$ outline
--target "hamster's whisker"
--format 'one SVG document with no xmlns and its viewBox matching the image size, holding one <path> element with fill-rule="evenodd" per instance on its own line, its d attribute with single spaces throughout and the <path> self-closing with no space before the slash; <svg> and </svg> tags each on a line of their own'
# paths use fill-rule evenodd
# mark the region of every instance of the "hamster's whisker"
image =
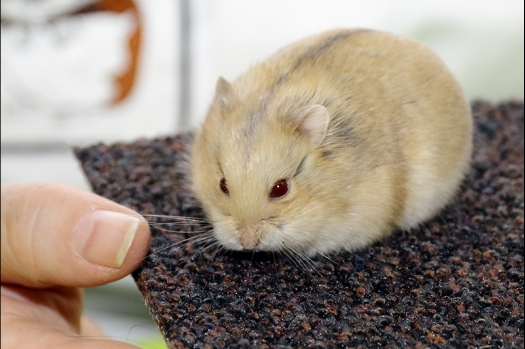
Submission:
<svg viewBox="0 0 525 349">
<path fill-rule="evenodd" d="M 178 247 L 177 245 L 181 243 L 186 241 L 187 240 L 183 240 L 183 241 L 171 244 L 167 246 L 166 246 L 154 251 L 146 256 L 146 257 L 142 259 L 144 259 L 153 255 L 155 255 L 161 252 L 174 247 Z"/>
<path fill-rule="evenodd" d="M 215 249 L 211 257 L 213 258 L 218 254 L 216 253 L 221 252 L 225 250 L 225 248 L 221 245 L 219 241 L 215 240 L 215 242 L 211 245 L 209 246 L 214 248 L 216 248 Z"/>
<path fill-rule="evenodd" d="M 183 222 L 172 221 L 168 222 L 148 222 L 148 225 L 152 226 L 165 225 L 175 225 L 187 227 L 188 226 L 210 226 L 209 224 L 207 225 L 205 223 L 197 222 Z"/>
<path fill-rule="evenodd" d="M 320 250 L 315 249 L 316 253 L 318 254 L 332 263 L 340 267 L 342 266 L 336 262 L 332 259 L 328 257 L 329 256 L 322 253 L 318 251 Z"/>
<path fill-rule="evenodd" d="M 157 254 L 172 247 L 177 244 L 172 244 L 168 246 L 167 246 L 151 252 L 144 257 L 137 260 L 136 261 L 136 262 L 140 262 L 145 260 L 145 259 L 149 257 Z"/>
<path fill-rule="evenodd" d="M 305 254 L 303 253 L 298 254 L 303 258 L 303 259 L 309 266 L 312 269 L 319 275 L 321 276 L 321 273 L 317 270 L 318 265 L 316 262 Z"/>
<path fill-rule="evenodd" d="M 273 250 L 271 251 L 270 252 L 273 259 L 275 272 L 276 273 L 276 277 L 278 277 L 278 272 L 276 260 L 276 251 Z"/>
<path fill-rule="evenodd" d="M 190 225 L 191 226 L 198 225 L 202 225 L 202 226 L 206 225 L 210 226 L 204 222 L 183 221 L 177 221 L 173 220 L 171 221 L 150 221 L 149 220 L 148 225 L 177 225 L 186 226 Z"/>
<path fill-rule="evenodd" d="M 296 266 L 305 269 L 305 265 L 304 267 L 297 258 L 296 255 L 295 251 L 289 246 L 285 245 L 284 247 L 283 245 L 283 249 L 279 251 L 283 257 L 290 261 L 293 266 Z"/>
<path fill-rule="evenodd" d="M 210 227 L 211 223 L 206 220 L 200 218 L 186 217 L 169 216 L 155 215 L 148 215 L 143 217 L 145 217 L 149 225 L 153 226 L 154 225 L 167 225 L 174 224 L 184 226 L 193 226 L 197 225 Z"/>
<path fill-rule="evenodd" d="M 222 253 L 225 249 L 225 247 L 221 245 L 219 241 L 216 241 L 213 246 L 218 246 L 214 252 L 211 257 L 213 259 L 215 258 L 217 254 Z"/>
<path fill-rule="evenodd" d="M 209 248 L 214 246 L 215 244 L 216 246 L 216 241 L 213 241 L 215 240 L 208 236 L 206 237 L 208 238 L 202 241 L 205 242 L 203 246 L 202 246 L 196 251 L 194 253 L 190 258 L 191 261 L 200 255 L 201 255 Z"/>
<path fill-rule="evenodd" d="M 185 222 L 189 221 L 202 223 L 206 223 L 207 221 L 206 219 L 200 218 L 184 216 L 172 216 L 168 215 L 148 214 L 138 212 L 146 218 L 160 218 L 168 220 L 178 221 Z"/>
<path fill-rule="evenodd" d="M 299 262 L 294 259 L 293 256 L 293 252 L 292 252 L 287 249 L 284 249 L 280 251 L 281 256 L 285 258 L 287 260 L 294 266 L 298 266 L 302 268 L 302 266 L 300 266 Z"/>
<path fill-rule="evenodd" d="M 210 227 L 206 226 L 202 226 L 200 227 L 195 229 L 194 231 L 197 232 L 201 232 L 206 233 L 213 232 L 213 227 L 209 226 Z"/>
<path fill-rule="evenodd" d="M 171 226 L 181 227 L 181 228 L 185 229 L 194 227 L 198 227 L 195 231 L 198 229 L 211 229 L 211 225 L 206 225 L 198 223 L 186 223 L 186 224 L 178 222 L 151 222 L 147 225 L 154 227 Z"/>
<path fill-rule="evenodd" d="M 143 260 L 148 257 L 154 255 L 171 248 L 176 247 L 183 249 L 184 248 L 191 245 L 196 244 L 202 241 L 206 241 L 208 239 L 212 239 L 211 237 L 207 236 L 201 236 L 204 235 L 208 235 L 205 233 L 203 234 L 197 235 L 169 245 L 154 251 L 141 260 Z"/>
<path fill-rule="evenodd" d="M 287 251 L 292 260 L 295 261 L 295 265 L 299 267 L 304 270 L 310 270 L 309 266 L 299 252 L 291 246 L 288 246 Z"/>
<path fill-rule="evenodd" d="M 179 248 L 184 248 L 191 245 L 191 246 L 199 244 L 208 241 L 212 240 L 212 238 L 209 234 L 203 233 L 205 234 L 196 235 L 186 239 L 174 245 L 176 245 L 180 243 Z"/>
<path fill-rule="evenodd" d="M 139 263 L 147 258 L 158 254 L 164 251 L 175 248 L 184 249 L 190 246 L 202 244 L 206 244 L 195 252 L 199 253 L 207 248 L 220 245 L 213 236 L 213 227 L 209 222 L 203 219 L 190 217 L 147 214 L 142 214 L 144 217 L 171 220 L 170 222 L 148 222 L 148 225 L 163 232 L 170 233 L 193 235 L 189 237 L 152 251 L 144 257 L 136 260 L 135 263 Z M 170 229 L 161 226 L 171 226 L 175 229 Z M 188 227 L 197 227 L 189 232 Z M 181 229 L 176 229 L 177 226 L 182 226 Z M 214 255 L 218 252 L 215 250 Z"/>
<path fill-rule="evenodd" d="M 317 273 L 321 275 L 319 271 L 317 269 L 317 263 L 314 261 L 304 253 L 297 249 L 292 246 L 288 246 L 294 254 L 302 261 L 306 267 L 305 270 L 306 268 L 309 272 L 311 268 L 312 269 Z"/>
<path fill-rule="evenodd" d="M 188 231 L 180 229 L 174 229 L 174 230 L 161 227 L 158 227 L 154 225 L 151 226 L 153 226 L 160 230 L 164 232 L 174 233 L 187 234 L 198 234 L 207 232 L 210 228 L 206 227 L 204 227 L 190 231 Z"/>
<path fill-rule="evenodd" d="M 200 247 L 200 248 L 193 252 L 191 256 L 186 256 L 188 257 L 185 261 L 183 268 L 187 268 L 186 267 L 190 262 L 195 260 L 198 257 L 204 254 L 204 253 L 208 248 L 213 247 L 215 243 L 211 237 L 207 237 L 209 238 L 205 240 L 205 244 Z"/>
</svg>

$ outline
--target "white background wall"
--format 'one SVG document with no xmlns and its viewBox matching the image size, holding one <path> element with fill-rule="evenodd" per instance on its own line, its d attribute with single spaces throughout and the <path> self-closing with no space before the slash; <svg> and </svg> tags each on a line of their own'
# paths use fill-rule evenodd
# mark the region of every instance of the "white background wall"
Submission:
<svg viewBox="0 0 525 349">
<path fill-rule="evenodd" d="M 495 102 L 511 98 L 524 99 L 524 55 L 523 2 L 516 0 L 489 1 L 485 0 L 398 1 L 378 0 L 190 0 L 136 0 L 144 22 L 142 54 L 140 58 L 136 87 L 124 102 L 112 108 L 103 104 L 111 86 L 100 78 L 85 82 L 99 70 L 111 70 L 111 61 L 127 60 L 122 49 L 115 48 L 100 28 L 109 24 L 111 18 L 94 17 L 89 21 L 59 21 L 44 31 L 36 23 L 24 28 L 2 25 L 1 123 L 2 159 L 2 182 L 34 180 L 57 180 L 88 188 L 68 149 L 69 145 L 87 145 L 98 141 L 113 142 L 176 133 L 181 125 L 194 128 L 202 121 L 212 96 L 216 79 L 220 75 L 232 80 L 247 68 L 289 42 L 320 31 L 337 27 L 366 27 L 389 31 L 420 40 L 432 48 L 442 57 L 461 83 L 470 99 L 484 98 Z M 188 34 L 181 30 L 181 2 L 189 3 L 190 45 L 188 59 L 190 83 L 182 89 L 189 89 L 188 108 L 181 113 L 181 36 Z M 54 156 L 39 161 L 42 149 L 53 150 Z M 115 26 L 126 27 L 125 15 L 114 18 Z M 6 3 L 35 3 L 28 0 L 3 0 L 2 17 Z M 56 44 L 52 34 L 62 33 L 64 45 Z M 51 3 L 67 3 L 69 0 L 46 0 Z"/>
<path fill-rule="evenodd" d="M 512 98 L 524 100 L 524 6 L 521 0 L 361 0 L 136 0 L 144 24 L 142 57 L 139 62 L 137 85 L 127 100 L 111 109 L 104 105 L 112 87 L 101 78 L 90 85 L 84 82 L 95 75 L 97 67 L 125 62 L 127 57 L 112 46 L 110 38 L 100 30 L 101 26 L 126 28 L 126 18 L 90 18 L 97 23 L 57 21 L 43 33 L 41 23 L 34 17 L 22 27 L 6 26 L 4 21 L 11 12 L 5 10 L 22 7 L 21 16 L 27 19 L 30 7 L 40 3 L 64 5 L 74 0 L 48 0 L 37 2 L 26 0 L 2 0 L 1 97 L 1 179 L 2 183 L 42 180 L 68 183 L 86 189 L 88 185 L 68 146 L 99 142 L 131 141 L 138 138 L 172 134 L 180 130 L 180 124 L 195 128 L 204 117 L 219 75 L 232 80 L 249 66 L 264 58 L 278 48 L 301 37 L 334 27 L 366 27 L 384 30 L 411 37 L 427 44 L 441 56 L 459 80 L 470 99 L 481 98 L 496 102 Z M 142 325 L 146 320 L 133 316 L 125 308 L 104 313 L 99 301 L 88 298 L 88 308 L 117 338 L 127 338 L 132 325 Z M 128 280 L 107 287 L 113 294 L 132 289 L 132 281 Z M 131 337 L 145 327 L 145 333 L 156 333 L 150 326 L 132 329 Z M 191 78 L 186 86 L 180 86 L 184 76 Z M 188 51 L 184 51 L 184 39 L 189 39 Z M 182 62 L 190 66 L 181 73 Z M 182 29 L 182 23 L 189 23 L 189 30 Z M 109 297 L 105 292 L 92 293 Z M 69 45 L 58 44 L 60 38 Z M 187 96 L 188 100 L 181 101 L 180 96 Z"/>
<path fill-rule="evenodd" d="M 309 0 L 264 0 L 249 1 L 235 0 L 192 0 L 195 40 L 192 47 L 195 61 L 193 71 L 192 125 L 197 125 L 205 114 L 218 74 L 232 80 L 247 68 L 293 40 L 328 29 L 340 27 L 365 27 L 388 31 L 419 40 L 434 49 L 444 60 L 460 82 L 469 98 L 481 98 L 497 101 L 513 97 L 523 99 L 523 63 L 524 59 L 523 2 L 511 0 L 502 1 L 454 0 L 432 1 L 402 0 L 393 1 L 365 0 Z"/>
</svg>

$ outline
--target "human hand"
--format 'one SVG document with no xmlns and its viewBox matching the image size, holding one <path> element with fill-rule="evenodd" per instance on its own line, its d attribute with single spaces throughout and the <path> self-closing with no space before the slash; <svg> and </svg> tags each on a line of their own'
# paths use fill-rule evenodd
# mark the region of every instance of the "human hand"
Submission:
<svg viewBox="0 0 525 349">
<path fill-rule="evenodd" d="M 133 211 L 96 195 L 73 187 L 57 184 L 40 184 L 2 184 L 1 192 L 1 348 L 47 348 L 90 349 L 94 348 L 125 349 L 137 348 L 129 344 L 108 339 L 101 330 L 82 316 L 82 288 L 102 285 L 122 278 L 134 270 L 148 251 L 150 233 L 146 220 Z"/>
</svg>

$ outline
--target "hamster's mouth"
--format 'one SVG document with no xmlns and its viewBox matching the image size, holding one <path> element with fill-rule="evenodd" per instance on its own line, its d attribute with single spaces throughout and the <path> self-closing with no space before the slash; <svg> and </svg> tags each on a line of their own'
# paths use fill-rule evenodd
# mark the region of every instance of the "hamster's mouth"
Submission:
<svg viewBox="0 0 525 349">
<path fill-rule="evenodd" d="M 256 239 L 255 243 L 250 241 L 250 243 L 244 243 L 241 241 L 233 239 L 228 239 L 224 242 L 219 236 L 215 236 L 220 245 L 225 249 L 234 253 L 254 255 L 255 254 L 275 254 L 281 253 L 284 251 L 283 249 L 275 248 L 275 246 L 269 246 L 261 242 L 260 239 Z"/>
<path fill-rule="evenodd" d="M 293 238 L 294 234 L 287 227 L 287 223 L 279 219 L 278 216 L 273 216 L 259 220 L 255 223 L 242 225 L 231 216 L 227 216 L 213 221 L 213 236 L 221 247 L 227 250 L 251 254 L 258 253 L 269 253 L 275 255 L 279 254 L 290 255 L 304 254 L 300 244 Z"/>
</svg>

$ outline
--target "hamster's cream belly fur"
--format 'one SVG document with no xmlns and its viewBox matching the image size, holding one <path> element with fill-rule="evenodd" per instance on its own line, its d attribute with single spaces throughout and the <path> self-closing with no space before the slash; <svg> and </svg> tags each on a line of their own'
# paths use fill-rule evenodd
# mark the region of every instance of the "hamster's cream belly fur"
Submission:
<svg viewBox="0 0 525 349">
<path fill-rule="evenodd" d="M 453 197 L 467 171 L 470 157 L 472 124 L 469 107 L 459 85 L 440 59 L 428 48 L 412 40 L 377 31 L 357 29 L 345 29 L 326 32 L 289 45 L 247 71 L 230 84 L 221 77 L 217 83 L 216 94 L 205 121 L 194 142 L 191 161 L 193 189 L 214 227 L 214 235 L 225 248 L 236 250 L 285 251 L 310 255 L 358 249 L 383 237 L 395 228 L 408 229 L 436 215 Z"/>
</svg>

